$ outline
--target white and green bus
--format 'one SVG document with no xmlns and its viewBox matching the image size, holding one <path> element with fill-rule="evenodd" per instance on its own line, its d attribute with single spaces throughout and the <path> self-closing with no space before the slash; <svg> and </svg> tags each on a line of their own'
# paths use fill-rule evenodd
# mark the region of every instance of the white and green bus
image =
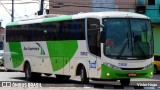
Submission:
<svg viewBox="0 0 160 90">
<path fill-rule="evenodd" d="M 88 83 L 90 79 L 101 79 L 106 80 L 110 79 L 116 80 L 120 80 L 121 85 L 129 85 L 131 78 L 151 78 L 153 75 L 153 38 L 150 20 L 148 17 L 140 14 L 125 12 L 91 12 L 89 13 L 81 13 L 73 15 L 61 15 L 53 17 L 46 17 L 34 19 L 23 20 L 9 23 L 6 27 L 5 57 L 5 67 L 8 69 L 21 71 L 25 72 L 25 76 L 27 80 L 33 80 L 41 77 L 41 74 L 50 75 L 54 74 L 58 78 L 64 79 L 68 79 L 72 77 L 80 76 L 82 83 Z"/>
</svg>

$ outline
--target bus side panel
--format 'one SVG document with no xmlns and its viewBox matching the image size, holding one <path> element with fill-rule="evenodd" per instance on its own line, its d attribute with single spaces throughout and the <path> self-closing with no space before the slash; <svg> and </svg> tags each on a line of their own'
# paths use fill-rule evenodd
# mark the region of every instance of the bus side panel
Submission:
<svg viewBox="0 0 160 90">
<path fill-rule="evenodd" d="M 32 72 L 48 73 L 52 73 L 51 68 L 51 64 L 49 56 L 47 47 L 46 42 L 42 41 L 41 42 L 39 41 L 35 42 L 23 42 L 22 45 L 23 52 L 24 58 L 25 61 L 29 61 L 30 65 L 31 63 Z"/>
<path fill-rule="evenodd" d="M 20 45 L 20 43 L 11 43 L 13 44 L 9 43 L 5 43 L 4 47 L 5 49 L 5 53 L 4 57 L 5 65 L 4 65 L 6 69 L 13 70 L 19 70 L 19 66 L 22 64 L 23 60 L 21 57 L 22 54 L 20 50 L 21 50 L 21 47 L 17 46 L 16 48 L 15 46 L 15 49 L 13 49 L 15 44 L 16 46 L 17 44 Z M 19 53 L 19 55 L 21 56 L 17 57 Z M 18 51 L 16 51 L 17 48 Z"/>
<path fill-rule="evenodd" d="M 24 59 L 23 56 L 22 48 L 21 47 L 21 43 L 19 42 L 10 42 L 9 45 L 9 47 L 11 54 L 12 63 L 14 68 L 18 68 L 22 63 Z"/>
<path fill-rule="evenodd" d="M 8 43 L 4 43 L 4 52 L 5 50 L 4 57 L 4 67 L 8 69 L 13 69 L 12 61 L 11 60 L 10 51 Z"/>
<path fill-rule="evenodd" d="M 78 49 L 70 62 L 70 72 L 71 76 L 75 77 L 76 75 L 76 71 L 79 64 L 83 64 L 86 70 L 88 76 L 88 69 L 89 65 L 88 56 L 88 52 L 86 44 L 86 40 L 79 40 L 78 43 Z"/>
<path fill-rule="evenodd" d="M 49 56 L 51 61 L 52 69 L 53 73 L 58 74 L 64 74 L 64 71 L 62 70 L 66 70 L 65 72 L 69 71 L 69 63 L 73 57 L 77 50 L 78 46 L 77 40 L 68 40 L 64 41 L 48 41 L 46 42 L 48 49 Z M 68 73 L 69 75 L 69 72 Z"/>
</svg>

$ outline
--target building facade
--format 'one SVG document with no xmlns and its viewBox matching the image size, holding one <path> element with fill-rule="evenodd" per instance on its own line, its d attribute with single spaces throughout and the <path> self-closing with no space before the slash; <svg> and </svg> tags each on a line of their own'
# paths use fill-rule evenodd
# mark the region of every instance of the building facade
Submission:
<svg viewBox="0 0 160 90">
<path fill-rule="evenodd" d="M 91 11 L 91 8 L 88 6 L 92 6 L 89 4 L 91 4 L 90 0 L 50 0 L 49 3 L 49 14 L 74 14 L 82 12 L 87 12 Z"/>
<path fill-rule="evenodd" d="M 126 11 L 135 12 L 136 2 L 136 0 L 50 0 L 49 7 L 49 13 L 52 14 L 73 14 L 83 12 L 92 12 L 109 11 Z"/>
<path fill-rule="evenodd" d="M 160 0 L 50 0 L 49 7 L 49 13 L 52 14 L 73 14 L 83 12 L 92 12 L 109 11 L 124 11 L 135 12 L 140 13 L 146 15 L 150 17 L 152 21 L 152 23 L 156 23 L 160 21 Z"/>
</svg>

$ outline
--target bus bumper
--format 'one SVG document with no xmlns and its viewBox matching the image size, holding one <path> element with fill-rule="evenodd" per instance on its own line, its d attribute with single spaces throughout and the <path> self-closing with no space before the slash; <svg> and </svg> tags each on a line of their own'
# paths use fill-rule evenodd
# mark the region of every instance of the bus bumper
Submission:
<svg viewBox="0 0 160 90">
<path fill-rule="evenodd" d="M 154 68 L 153 64 L 150 68 L 143 70 L 116 70 L 106 66 L 107 65 L 102 64 L 101 69 L 101 74 L 100 78 L 103 79 L 120 79 L 135 78 L 149 78 L 153 77 L 153 72 Z M 128 74 L 133 73 L 134 73 L 134 76 L 131 76 Z"/>
</svg>

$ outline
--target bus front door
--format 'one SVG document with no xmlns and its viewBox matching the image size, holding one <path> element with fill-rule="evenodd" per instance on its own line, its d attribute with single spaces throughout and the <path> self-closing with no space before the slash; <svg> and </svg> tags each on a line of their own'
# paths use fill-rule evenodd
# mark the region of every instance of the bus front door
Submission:
<svg viewBox="0 0 160 90">
<path fill-rule="evenodd" d="M 88 43 L 87 41 L 88 45 L 88 49 L 89 53 L 88 56 L 89 60 L 88 58 L 89 62 L 89 77 L 94 78 L 96 78 L 98 74 L 97 67 L 98 64 L 96 64 L 100 62 L 97 62 L 97 57 L 100 57 L 101 56 L 100 53 L 101 55 L 100 50 L 101 52 L 100 47 L 99 37 L 100 35 L 100 23 L 99 19 L 93 18 L 88 18 L 87 21 L 87 26 L 86 24 L 87 28 L 87 36 L 86 36 L 88 40 L 87 39 Z"/>
</svg>

